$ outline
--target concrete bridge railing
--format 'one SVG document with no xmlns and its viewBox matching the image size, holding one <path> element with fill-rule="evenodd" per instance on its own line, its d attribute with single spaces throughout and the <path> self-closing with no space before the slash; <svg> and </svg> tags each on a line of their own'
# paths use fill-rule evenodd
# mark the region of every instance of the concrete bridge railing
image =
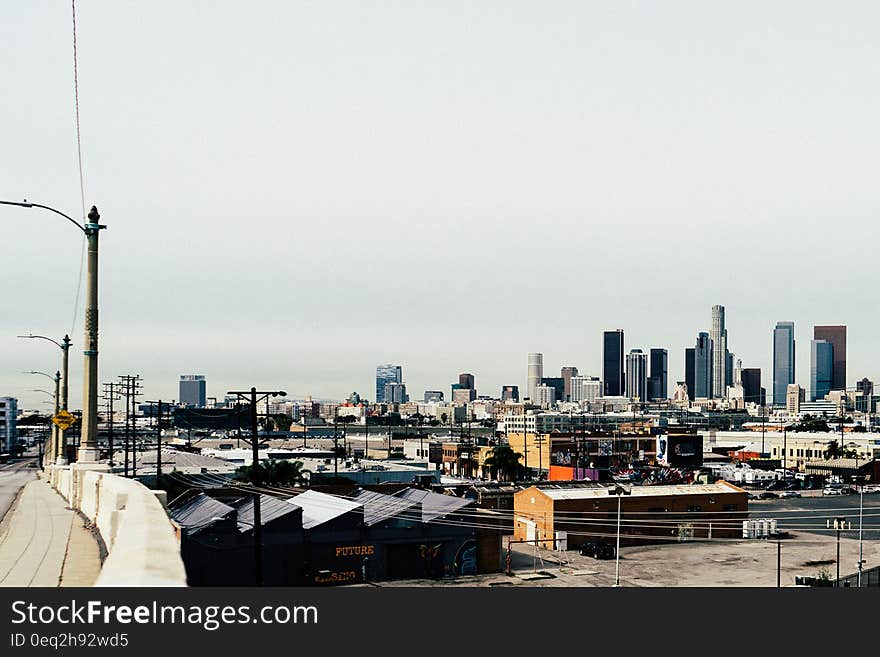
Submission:
<svg viewBox="0 0 880 657">
<path fill-rule="evenodd" d="M 74 464 L 70 466 L 52 466 L 49 474 L 51 483 L 68 502 L 70 507 L 79 511 L 96 526 L 108 552 L 95 586 L 186 586 L 186 573 L 180 553 L 180 544 L 174 527 L 165 509 L 165 492 L 149 490 L 137 481 L 110 473 L 104 464 Z"/>
</svg>

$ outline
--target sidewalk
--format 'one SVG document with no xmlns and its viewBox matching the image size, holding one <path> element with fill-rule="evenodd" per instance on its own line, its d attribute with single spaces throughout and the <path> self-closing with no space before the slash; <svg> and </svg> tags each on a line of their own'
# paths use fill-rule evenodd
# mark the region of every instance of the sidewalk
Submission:
<svg viewBox="0 0 880 657">
<path fill-rule="evenodd" d="M 43 478 L 30 482 L 23 488 L 13 507 L 7 514 L 0 526 L 0 587 L 13 587 L 92 586 L 100 573 L 101 563 L 98 544 L 78 514 L 67 508 L 65 500 Z"/>
</svg>

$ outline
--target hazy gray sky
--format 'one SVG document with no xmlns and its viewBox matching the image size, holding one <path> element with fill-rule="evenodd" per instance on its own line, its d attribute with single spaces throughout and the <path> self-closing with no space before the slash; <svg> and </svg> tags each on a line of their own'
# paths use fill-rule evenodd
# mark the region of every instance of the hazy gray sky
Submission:
<svg viewBox="0 0 880 657">
<path fill-rule="evenodd" d="M 455 2 L 132 2 L 80 0 L 78 19 L 86 204 L 96 204 L 109 228 L 101 237 L 101 381 L 136 372 L 145 377 L 147 398 L 176 398 L 179 373 L 204 373 L 212 396 L 251 385 L 338 398 L 356 390 L 372 400 L 376 363 L 401 363 L 410 395 L 448 387 L 460 371 L 474 372 L 480 393 L 499 394 L 501 384 L 525 385 L 527 351 L 543 351 L 547 375 L 570 363 L 589 375 L 600 373 L 602 329 L 622 327 L 629 347 L 670 349 L 670 384 L 683 377 L 683 350 L 709 325 L 711 304 L 726 305 L 731 348 L 746 366 L 761 367 L 770 390 L 771 331 L 778 319 L 797 322 L 798 382 L 807 387 L 812 324 L 847 323 L 850 379 L 880 377 L 876 300 L 877 154 L 880 150 L 880 54 L 876 37 L 880 8 L 875 2 Z M 4 101 L 0 105 L 0 199 L 33 199 L 79 215 L 69 1 L 9 2 L 0 9 Z M 81 243 L 75 229 L 45 212 L 2 208 L 4 309 L 0 317 L 0 391 L 36 404 L 47 380 L 18 372 L 57 367 L 51 346 L 13 337 L 29 331 L 57 336 L 71 330 Z M 82 305 L 73 330 L 72 406 L 81 407 Z"/>
</svg>

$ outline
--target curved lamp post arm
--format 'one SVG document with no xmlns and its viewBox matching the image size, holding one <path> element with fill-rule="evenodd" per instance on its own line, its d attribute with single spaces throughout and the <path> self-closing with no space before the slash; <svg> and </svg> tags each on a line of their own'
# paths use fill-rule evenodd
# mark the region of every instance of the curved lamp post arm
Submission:
<svg viewBox="0 0 880 657">
<path fill-rule="evenodd" d="M 44 209 L 52 212 L 66 219 L 80 229 L 84 233 L 88 232 L 84 226 L 69 216 L 49 206 L 35 203 L 31 203 L 26 201 L 22 202 L 18 202 L 4 201 L 0 200 L 0 204 L 17 206 L 27 208 L 32 208 L 34 207 Z"/>
<path fill-rule="evenodd" d="M 46 336 L 31 334 L 26 335 L 19 335 L 15 337 L 20 338 L 38 338 L 43 339 L 49 341 L 53 343 L 61 349 L 63 350 L 66 347 L 60 343 L 52 338 Z"/>
</svg>

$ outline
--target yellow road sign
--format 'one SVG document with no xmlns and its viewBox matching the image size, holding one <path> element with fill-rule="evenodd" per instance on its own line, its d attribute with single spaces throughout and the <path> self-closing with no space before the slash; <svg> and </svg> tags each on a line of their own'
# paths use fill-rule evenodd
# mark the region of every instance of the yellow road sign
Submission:
<svg viewBox="0 0 880 657">
<path fill-rule="evenodd" d="M 52 418 L 53 423 L 63 430 L 66 430 L 72 426 L 77 420 L 77 418 L 66 410 L 61 410 L 57 415 Z"/>
</svg>

